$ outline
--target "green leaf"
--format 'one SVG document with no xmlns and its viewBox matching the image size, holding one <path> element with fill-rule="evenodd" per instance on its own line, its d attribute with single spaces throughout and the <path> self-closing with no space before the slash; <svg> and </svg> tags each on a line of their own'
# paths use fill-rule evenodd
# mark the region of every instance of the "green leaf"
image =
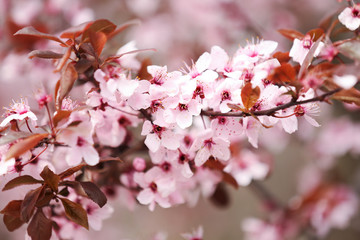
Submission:
<svg viewBox="0 0 360 240">
<path fill-rule="evenodd" d="M 106 204 L 107 200 L 106 196 L 105 195 L 99 188 L 97 185 L 91 182 L 80 182 L 81 185 L 84 190 L 90 199 L 92 200 L 101 207 L 102 207 Z"/>
<path fill-rule="evenodd" d="M 7 183 L 6 184 L 2 190 L 3 191 L 4 191 L 20 186 L 24 185 L 28 185 L 42 183 L 44 182 L 40 180 L 38 180 L 29 175 L 24 175 L 15 178 L 11 180 Z"/>
<path fill-rule="evenodd" d="M 88 219 L 86 210 L 79 204 L 71 201 L 65 198 L 60 198 L 61 201 L 64 207 L 66 216 L 72 221 L 77 224 L 82 226 L 87 229 L 89 229 L 88 223 Z"/>
</svg>

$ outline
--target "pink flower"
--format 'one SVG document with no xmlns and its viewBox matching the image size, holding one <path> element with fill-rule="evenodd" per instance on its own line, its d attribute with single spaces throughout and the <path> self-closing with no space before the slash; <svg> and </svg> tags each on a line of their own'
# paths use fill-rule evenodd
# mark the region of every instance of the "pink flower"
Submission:
<svg viewBox="0 0 360 240">
<path fill-rule="evenodd" d="M 180 145 L 180 135 L 175 133 L 171 128 L 164 127 L 158 126 L 160 125 L 152 124 L 150 121 L 146 120 L 143 125 L 143 129 L 142 130 L 141 135 L 146 135 L 145 144 L 149 149 L 150 151 L 155 152 L 158 150 L 161 145 L 171 150 L 176 150 Z"/>
<path fill-rule="evenodd" d="M 37 119 L 36 115 L 31 111 L 27 101 L 27 99 L 25 99 L 21 98 L 20 102 L 17 102 L 13 101 L 13 103 L 10 108 L 6 108 L 5 107 L 6 111 L 4 115 L 7 117 L 0 123 L 0 127 L 4 127 L 13 120 L 19 120 L 30 119 L 35 122 Z"/>
<path fill-rule="evenodd" d="M 358 207 L 359 200 L 355 193 L 351 191 L 351 190 L 344 186 L 337 186 L 327 191 L 326 195 L 320 199 L 316 204 L 312 212 L 310 221 L 312 225 L 316 230 L 319 236 L 325 236 L 329 232 L 331 228 L 340 228 L 342 229 L 347 227 L 351 218 L 356 214 Z"/>
<path fill-rule="evenodd" d="M 69 127 L 63 130 L 58 136 L 58 141 L 68 145 L 67 152 L 65 159 L 67 163 L 71 166 L 77 165 L 81 163 L 82 159 L 89 165 L 96 165 L 100 161 L 99 155 L 97 151 L 93 146 L 92 132 L 92 127 L 90 122 L 81 122 L 78 126 L 74 127 Z"/>
<path fill-rule="evenodd" d="M 256 218 L 249 218 L 244 220 L 242 224 L 242 228 L 245 233 L 245 240 L 281 240 L 285 239 L 281 232 L 280 228 L 274 224 L 272 224 Z"/>
<path fill-rule="evenodd" d="M 45 105 L 51 101 L 52 99 L 51 95 L 46 93 L 44 89 L 43 88 L 39 88 L 41 89 L 38 89 L 36 93 L 34 94 L 35 98 L 37 101 L 40 109 Z"/>
<path fill-rule="evenodd" d="M 321 125 L 311 116 L 315 116 L 319 115 L 320 110 L 319 103 L 315 102 L 311 102 L 306 104 L 298 105 L 294 108 L 294 112 L 296 117 L 304 116 L 305 120 L 313 126 L 315 127 L 319 127 Z M 310 88 L 298 98 L 298 101 L 300 101 L 308 99 L 313 98 L 315 94 L 313 89 Z"/>
<path fill-rule="evenodd" d="M 134 180 L 143 190 L 138 194 L 137 198 L 140 203 L 145 205 L 149 205 L 149 208 L 152 212 L 155 208 L 155 203 L 159 204 L 162 208 L 167 208 L 171 207 L 170 199 L 169 198 L 170 194 L 175 191 L 175 182 L 172 178 L 168 176 L 158 167 L 154 167 L 145 173 L 139 172 L 134 172 Z"/>
<path fill-rule="evenodd" d="M 249 185 L 252 179 L 261 180 L 266 177 L 270 170 L 270 166 L 266 163 L 260 160 L 259 156 L 248 150 L 244 149 L 240 154 L 240 156 L 233 157 L 228 164 L 224 169 L 224 171 L 230 173 L 236 180 L 239 185 L 244 186 Z"/>
<path fill-rule="evenodd" d="M 356 30 L 360 25 L 360 4 L 357 4 L 352 7 L 348 7 L 343 10 L 338 17 L 339 21 L 349 29 L 352 31 Z"/>
<path fill-rule="evenodd" d="M 184 233 L 180 235 L 187 240 L 202 240 L 203 238 L 203 228 L 204 227 L 200 226 L 198 228 L 191 233 Z"/>
<path fill-rule="evenodd" d="M 302 65 L 307 55 L 314 43 L 310 35 L 306 35 L 302 40 L 298 39 L 294 39 L 294 42 L 292 47 L 289 53 L 289 56 L 293 58 L 293 61 L 299 62 L 301 66 Z M 314 57 L 318 56 L 320 53 L 324 45 L 323 41 L 322 43 L 321 41 L 314 53 Z"/>
<path fill-rule="evenodd" d="M 146 167 L 146 163 L 144 159 L 139 157 L 137 157 L 133 160 L 132 164 L 135 170 L 140 172 L 144 171 Z"/>
<path fill-rule="evenodd" d="M 201 104 L 197 101 L 194 99 L 185 100 L 183 99 L 174 97 L 171 103 L 165 111 L 164 114 L 165 121 L 170 124 L 176 122 L 179 127 L 183 129 L 187 128 L 191 126 L 193 122 L 193 116 L 197 116 L 200 114 L 201 110 Z"/>
<path fill-rule="evenodd" d="M 217 137 L 212 129 L 207 129 L 196 138 L 189 151 L 197 151 L 195 158 L 195 163 L 198 167 L 204 164 L 208 160 L 210 156 L 212 156 L 217 159 L 221 160 L 226 161 L 230 158 L 230 151 L 229 149 L 230 143 L 229 141 L 219 137 Z"/>
</svg>

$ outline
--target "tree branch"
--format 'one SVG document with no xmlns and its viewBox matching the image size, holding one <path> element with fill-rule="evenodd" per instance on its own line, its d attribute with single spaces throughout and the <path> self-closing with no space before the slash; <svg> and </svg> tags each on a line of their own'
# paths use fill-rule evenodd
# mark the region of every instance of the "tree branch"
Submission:
<svg viewBox="0 0 360 240">
<path fill-rule="evenodd" d="M 265 110 L 255 111 L 250 113 L 244 112 L 231 112 L 223 113 L 209 110 L 201 112 L 201 115 L 210 116 L 216 117 L 217 116 L 238 117 L 255 116 L 271 116 L 277 112 L 277 111 L 285 109 L 294 106 L 308 103 L 313 102 L 319 102 L 324 101 L 326 97 L 330 96 L 342 90 L 340 87 L 336 89 L 328 92 L 316 97 L 301 101 L 291 101 L 285 104 L 272 108 Z"/>
</svg>

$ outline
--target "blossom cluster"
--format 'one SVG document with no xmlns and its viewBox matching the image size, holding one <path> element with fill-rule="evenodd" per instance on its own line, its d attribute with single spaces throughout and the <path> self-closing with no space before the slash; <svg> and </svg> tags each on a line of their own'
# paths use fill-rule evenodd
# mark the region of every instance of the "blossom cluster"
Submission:
<svg viewBox="0 0 360 240">
<path fill-rule="evenodd" d="M 18 174 L 22 175 L 8 182 L 2 190 L 8 190 L 20 185 L 41 184 L 39 188 L 29 191 L 23 199 L 12 201 L 2 211 L 8 230 L 13 230 L 30 221 L 27 233 L 32 239 L 50 239 L 51 234 L 63 239 L 71 237 L 84 238 L 78 225 L 99 230 L 103 219 L 108 218 L 114 209 L 106 204 L 107 199 L 115 196 L 121 199 L 129 209 L 133 209 L 136 202 L 147 206 L 152 211 L 158 206 L 166 208 L 185 203 L 194 207 L 200 196 L 213 197 L 224 182 L 236 188 L 240 186 L 256 186 L 257 181 L 265 179 L 273 169 L 272 160 L 261 152 L 261 134 L 271 128 L 291 134 L 297 131 L 300 118 L 315 127 L 321 126 L 314 117 L 320 114 L 320 102 L 328 102 L 331 98 L 359 105 L 359 92 L 355 87 L 358 81 L 357 75 L 350 71 L 352 67 L 342 69 L 333 62 L 340 52 L 357 62 L 357 58 L 350 54 L 345 42 L 332 43 L 323 30 L 313 29 L 304 35 L 293 30 L 281 30 L 282 34 L 294 41 L 290 52 L 276 51 L 278 43 L 270 40 L 254 40 L 238 48 L 232 56 L 219 46 L 214 46 L 190 65 L 178 71 L 169 71 L 167 66 L 152 65 L 135 57 L 139 51 L 132 42 L 119 49 L 117 55 L 102 59 L 101 54 L 106 41 L 116 30 L 116 26 L 107 20 L 99 20 L 64 32 L 61 36 L 68 41 L 27 28 L 17 32 L 23 35 L 30 35 L 55 41 L 67 49 L 64 54 L 37 52 L 31 56 L 59 59 L 55 71 L 61 72 L 61 77 L 55 86 L 54 96 L 41 89 L 34 95 L 39 107 L 45 112 L 43 116 L 31 110 L 26 98 L 6 109 L 5 117 L 0 124 L 0 175 Z M 358 199 L 351 189 L 340 184 L 325 184 L 319 181 L 309 190 L 300 192 L 296 198 L 283 208 L 268 199 L 268 207 L 274 216 L 270 221 L 249 219 L 242 225 L 249 239 L 284 239 L 295 236 L 304 229 L 313 228 L 318 236 L 325 236 L 332 227 L 345 228 L 357 207 Z M 338 18 L 350 31 L 358 27 L 358 5 L 354 5 L 350 17 L 347 8 Z M 193 234 L 183 234 L 185 239 L 201 239 L 204 231 L 200 228 Z M 68 95 L 72 89 L 85 100 L 78 102 Z M 37 235 L 36 226 L 42 221 L 47 228 Z M 356 141 L 353 146 L 346 144 L 344 152 L 358 147 Z M 333 154 L 318 147 L 318 152 L 324 156 Z M 325 135 L 319 142 L 326 142 L 329 138 Z M 40 175 L 43 180 L 31 177 Z"/>
</svg>

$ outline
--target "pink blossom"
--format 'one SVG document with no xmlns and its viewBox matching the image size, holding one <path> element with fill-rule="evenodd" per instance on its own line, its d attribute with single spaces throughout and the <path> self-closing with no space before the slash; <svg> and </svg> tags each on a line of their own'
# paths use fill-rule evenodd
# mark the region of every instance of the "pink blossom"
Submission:
<svg viewBox="0 0 360 240">
<path fill-rule="evenodd" d="M 270 170 L 270 166 L 266 163 L 260 160 L 259 156 L 248 150 L 244 148 L 239 156 L 234 156 L 232 158 L 224 169 L 224 171 L 230 173 L 236 180 L 239 185 L 244 186 L 248 186 L 253 179 L 258 180 L 262 180 L 266 177 Z"/>
<path fill-rule="evenodd" d="M 215 136 L 213 131 L 211 129 L 207 129 L 196 138 L 189 151 L 197 151 L 195 158 L 195 162 L 196 166 L 200 166 L 204 164 L 208 160 L 210 156 L 212 156 L 217 159 L 221 160 L 226 161 L 230 158 L 230 152 L 229 148 L 230 144 L 228 140 Z"/>
<path fill-rule="evenodd" d="M 155 208 L 155 203 L 159 204 L 162 208 L 169 208 L 171 205 L 169 195 L 175 191 L 175 181 L 165 174 L 163 172 L 159 167 L 154 167 L 145 173 L 139 172 L 134 172 L 134 180 L 138 185 L 144 189 L 138 194 L 137 198 L 140 203 L 145 205 L 149 205 L 149 208 L 152 212 Z"/>
<path fill-rule="evenodd" d="M 185 233 L 181 234 L 182 237 L 187 240 L 202 240 L 203 238 L 203 228 L 204 227 L 200 226 L 198 228 L 191 233 Z"/>
<path fill-rule="evenodd" d="M 31 111 L 30 112 L 30 107 L 28 104 L 27 99 L 20 98 L 20 102 L 17 102 L 13 101 L 13 104 L 9 107 L 11 108 L 6 108 L 5 107 L 6 111 L 4 115 L 7 117 L 0 123 L 0 127 L 4 127 L 13 120 L 22 120 L 31 119 L 34 123 L 37 119 L 37 118 L 35 114 Z"/>
<path fill-rule="evenodd" d="M 338 17 L 339 21 L 349 29 L 352 31 L 356 30 L 360 25 L 360 4 L 357 4 L 352 7 L 348 7 L 343 10 Z"/>
<path fill-rule="evenodd" d="M 166 127 L 162 127 L 158 125 L 152 124 L 150 121 L 146 120 L 143 125 L 141 135 L 145 136 L 146 134 L 145 144 L 152 152 L 156 152 L 158 150 L 161 145 L 167 148 L 172 150 L 176 150 L 180 145 L 180 135 L 175 133 L 171 128 Z"/>
<path fill-rule="evenodd" d="M 132 163 L 135 170 L 140 172 L 144 171 L 146 167 L 146 163 L 144 159 L 139 157 L 136 157 L 133 161 L 133 163 Z"/>
<path fill-rule="evenodd" d="M 292 57 L 293 61 L 300 63 L 300 65 L 302 65 L 307 55 L 314 43 L 310 35 L 306 35 L 302 40 L 295 38 L 293 44 L 293 45 L 289 53 L 289 56 Z M 314 53 L 314 57 L 318 56 L 324 46 L 324 42 L 320 42 L 320 43 Z"/>
<path fill-rule="evenodd" d="M 50 94 L 47 94 L 43 88 L 41 88 L 37 90 L 34 95 L 36 100 L 38 103 L 40 109 L 45 105 L 50 102 L 51 102 L 52 98 Z"/>
<path fill-rule="evenodd" d="M 67 144 L 70 148 L 67 149 L 67 153 L 65 159 L 70 166 L 79 165 L 83 158 L 85 162 L 90 165 L 95 165 L 100 161 L 99 154 L 93 146 L 92 132 L 92 127 L 90 122 L 81 122 L 78 126 L 74 127 L 69 127 L 63 130 L 58 136 L 58 141 Z"/>
<path fill-rule="evenodd" d="M 311 219 L 311 223 L 314 228 L 319 236 L 325 236 L 329 232 L 331 228 L 340 228 L 342 229 L 348 226 L 350 220 L 354 215 L 357 211 L 359 201 L 357 196 L 351 190 L 344 186 L 338 186 L 329 190 L 326 195 L 317 202 L 312 212 Z"/>
<path fill-rule="evenodd" d="M 281 240 L 285 239 L 280 230 L 280 228 L 275 225 L 256 218 L 248 218 L 244 220 L 242 224 L 242 228 L 245 233 L 245 240 Z"/>
</svg>

